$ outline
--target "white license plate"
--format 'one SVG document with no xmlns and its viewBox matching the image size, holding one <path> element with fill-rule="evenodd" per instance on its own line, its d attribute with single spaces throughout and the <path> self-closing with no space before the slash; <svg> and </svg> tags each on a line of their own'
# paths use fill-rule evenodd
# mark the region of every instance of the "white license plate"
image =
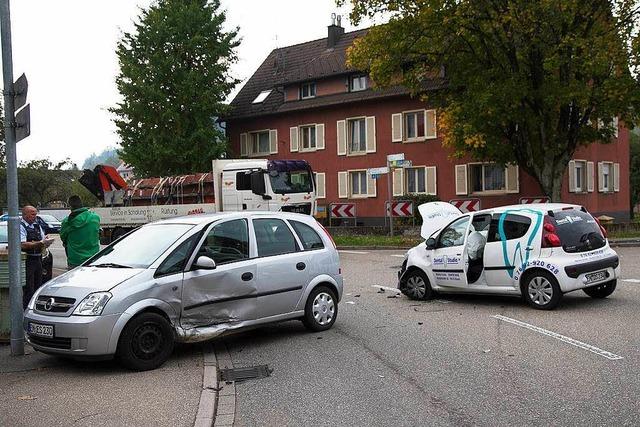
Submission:
<svg viewBox="0 0 640 427">
<path fill-rule="evenodd" d="M 46 325 L 35 323 L 30 322 L 28 329 L 29 334 L 32 335 L 49 338 L 54 338 L 54 325 Z"/>
<path fill-rule="evenodd" d="M 591 283 L 596 282 L 603 280 L 607 278 L 607 272 L 605 271 L 597 271 L 599 272 L 590 273 L 585 275 L 586 280 L 587 278 L 587 283 Z"/>
</svg>

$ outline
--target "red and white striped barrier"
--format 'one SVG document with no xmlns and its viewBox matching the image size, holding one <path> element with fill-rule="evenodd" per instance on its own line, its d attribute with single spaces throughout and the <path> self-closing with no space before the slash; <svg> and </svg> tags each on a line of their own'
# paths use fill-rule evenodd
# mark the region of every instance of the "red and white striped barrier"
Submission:
<svg viewBox="0 0 640 427">
<path fill-rule="evenodd" d="M 524 197 L 520 198 L 519 203 L 522 204 L 546 203 L 550 203 L 550 198 L 545 196 L 542 196 L 538 197 Z"/>
<path fill-rule="evenodd" d="M 355 204 L 349 203 L 344 203 L 340 204 L 331 204 L 330 212 L 333 218 L 355 218 L 356 214 L 356 209 Z"/>
<path fill-rule="evenodd" d="M 391 215 L 394 217 L 412 217 L 414 214 L 413 205 L 413 201 L 397 201 L 391 203 Z M 387 202 L 387 216 L 389 211 Z"/>
<path fill-rule="evenodd" d="M 458 208 L 461 212 L 465 213 L 470 212 L 475 212 L 481 210 L 481 206 L 480 199 L 454 199 L 449 202 Z"/>
</svg>

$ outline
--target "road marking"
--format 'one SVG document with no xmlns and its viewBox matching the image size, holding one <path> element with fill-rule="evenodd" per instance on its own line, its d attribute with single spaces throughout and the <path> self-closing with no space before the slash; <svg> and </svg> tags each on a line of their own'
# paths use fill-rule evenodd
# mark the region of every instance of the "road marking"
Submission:
<svg viewBox="0 0 640 427">
<path fill-rule="evenodd" d="M 634 283 L 640 283 L 640 279 L 624 279 L 623 282 Z"/>
<path fill-rule="evenodd" d="M 393 257 L 403 258 L 406 256 L 404 255 L 394 254 L 390 255 Z"/>
<path fill-rule="evenodd" d="M 399 289 L 395 288 L 378 285 L 370 285 L 375 288 L 382 289 L 398 293 L 398 294 L 402 292 Z"/>
<path fill-rule="evenodd" d="M 574 339 L 533 325 L 501 315 L 495 315 L 491 317 L 540 333 L 564 342 L 589 351 L 610 360 L 618 360 L 623 359 L 623 357 L 583 342 Z"/>
<path fill-rule="evenodd" d="M 344 250 L 343 250 L 338 251 L 343 253 L 358 254 L 368 254 L 369 252 L 360 251 Z"/>
</svg>

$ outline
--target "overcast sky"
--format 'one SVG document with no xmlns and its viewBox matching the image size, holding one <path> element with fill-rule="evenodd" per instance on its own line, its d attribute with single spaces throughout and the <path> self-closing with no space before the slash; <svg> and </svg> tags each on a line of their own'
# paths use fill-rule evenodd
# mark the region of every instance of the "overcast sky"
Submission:
<svg viewBox="0 0 640 427">
<path fill-rule="evenodd" d="M 105 110 L 116 103 L 119 97 L 115 84 L 115 77 L 119 70 L 115 53 L 116 45 L 123 31 L 131 31 L 141 8 L 147 8 L 154 0 L 11 0 L 11 11 L 14 72 L 14 80 L 25 72 L 29 82 L 28 100 L 31 104 L 31 136 L 18 144 L 18 161 L 47 157 L 54 161 L 70 158 L 81 167 L 85 157 L 119 143 L 110 114 Z M 348 20 L 348 9 L 335 7 L 335 0 L 222 0 L 222 6 L 227 12 L 227 26 L 239 26 L 242 39 L 238 52 L 239 60 L 233 69 L 233 75 L 243 81 L 234 94 L 251 75 L 272 49 L 311 40 L 325 37 L 332 12 L 343 14 L 342 25 L 348 31 L 368 26 L 353 27 Z"/>
</svg>

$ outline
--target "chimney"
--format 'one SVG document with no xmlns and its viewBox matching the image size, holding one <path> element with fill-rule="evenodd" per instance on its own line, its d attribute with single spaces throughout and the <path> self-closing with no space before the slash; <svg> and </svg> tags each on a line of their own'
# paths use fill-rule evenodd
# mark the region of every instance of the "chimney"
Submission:
<svg viewBox="0 0 640 427">
<path fill-rule="evenodd" d="M 341 16 L 334 13 L 333 12 L 331 16 L 332 22 L 328 29 L 327 48 L 331 48 L 335 47 L 341 36 L 344 32 L 344 28 L 341 25 Z"/>
</svg>

